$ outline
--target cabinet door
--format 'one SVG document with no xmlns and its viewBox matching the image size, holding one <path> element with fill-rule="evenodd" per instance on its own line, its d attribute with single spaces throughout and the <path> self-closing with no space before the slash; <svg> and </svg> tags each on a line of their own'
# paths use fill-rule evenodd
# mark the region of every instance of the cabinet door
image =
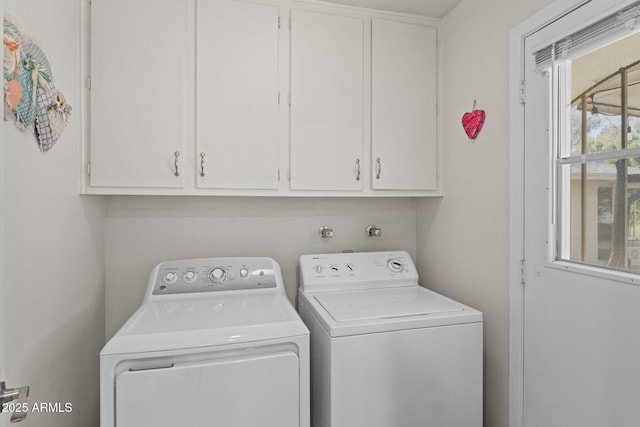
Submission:
<svg viewBox="0 0 640 427">
<path fill-rule="evenodd" d="M 295 190 L 362 190 L 362 181 L 359 168 L 362 161 L 363 141 L 363 19 L 298 10 L 291 10 L 291 188 Z"/>
<path fill-rule="evenodd" d="M 184 156 L 185 124 L 185 0 L 93 0 L 91 4 L 91 111 L 90 136 L 91 186 L 128 187 L 183 187 L 182 160 Z"/>
<path fill-rule="evenodd" d="M 197 0 L 197 185 L 201 188 L 258 189 L 277 189 L 278 183 L 278 6 L 231 0 Z"/>
<path fill-rule="evenodd" d="M 375 19 L 372 23 L 372 188 L 390 190 L 435 190 L 437 186 L 436 106 L 437 98 L 436 83 L 436 30 L 426 26 Z"/>
</svg>

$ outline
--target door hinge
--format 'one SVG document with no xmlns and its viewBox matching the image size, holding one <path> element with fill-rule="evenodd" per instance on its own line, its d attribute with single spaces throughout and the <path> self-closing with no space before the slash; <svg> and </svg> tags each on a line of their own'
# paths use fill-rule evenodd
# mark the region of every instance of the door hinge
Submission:
<svg viewBox="0 0 640 427">
<path fill-rule="evenodd" d="M 89 76 L 88 78 L 87 76 L 87 80 L 86 83 L 87 89 L 91 89 L 91 76 Z"/>
<path fill-rule="evenodd" d="M 278 16 L 277 23 L 278 29 L 282 28 L 281 27 L 281 20 L 280 16 Z"/>
<path fill-rule="evenodd" d="M 291 95 L 289 92 L 288 97 L 288 105 L 291 106 Z"/>
<path fill-rule="evenodd" d="M 521 285 L 525 285 L 525 259 L 521 259 L 520 264 L 520 283 Z"/>
<path fill-rule="evenodd" d="M 89 161 L 87 164 L 87 175 L 90 176 L 91 176 L 91 164 Z"/>
<path fill-rule="evenodd" d="M 292 176 L 291 172 L 291 169 L 288 169 L 288 181 L 291 181 L 291 174 Z"/>
<path fill-rule="evenodd" d="M 280 181 L 280 168 L 278 168 L 277 171 L 277 180 Z"/>
<path fill-rule="evenodd" d="M 288 22 L 288 29 L 291 30 L 292 28 L 292 22 L 291 17 L 289 17 Z"/>
<path fill-rule="evenodd" d="M 521 104 L 525 104 L 526 102 L 526 84 L 525 80 L 520 80 L 519 85 L 519 101 Z"/>
<path fill-rule="evenodd" d="M 277 98 L 277 102 L 279 106 L 280 104 L 280 92 L 278 92 Z"/>
</svg>

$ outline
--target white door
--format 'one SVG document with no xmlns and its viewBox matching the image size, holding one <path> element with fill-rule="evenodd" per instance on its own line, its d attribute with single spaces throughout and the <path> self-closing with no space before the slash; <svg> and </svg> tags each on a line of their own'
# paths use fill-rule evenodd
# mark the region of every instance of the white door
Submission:
<svg viewBox="0 0 640 427">
<path fill-rule="evenodd" d="M 201 188 L 278 189 L 278 116 L 279 105 L 278 82 L 279 10 L 277 6 L 232 0 L 212 1 L 197 1 L 197 186 Z"/>
<path fill-rule="evenodd" d="M 291 190 L 362 190 L 361 170 L 363 159 L 363 120 L 364 108 L 363 51 L 364 21 L 360 18 L 293 9 L 291 15 Z"/>
<path fill-rule="evenodd" d="M 242 427 L 254 426 L 269 427 L 296 427 L 300 426 L 299 365 L 298 355 L 291 352 L 238 357 L 233 359 L 220 359 L 193 363 L 177 362 L 158 369 L 128 370 L 117 376 L 115 386 L 116 392 L 115 425 L 119 427 L 205 427 L 209 426 Z"/>
<path fill-rule="evenodd" d="M 388 190 L 435 190 L 437 185 L 436 105 L 437 101 L 436 55 L 436 30 L 427 26 L 378 19 L 374 19 L 372 25 L 372 188 Z"/>
<path fill-rule="evenodd" d="M 178 188 L 183 186 L 184 172 L 185 116 L 185 94 L 186 6 L 184 0 L 140 0 L 133 2 L 126 0 L 96 0 L 91 3 L 91 55 L 90 186 Z"/>
<path fill-rule="evenodd" d="M 554 129 L 548 123 L 564 105 L 551 102 L 549 86 L 554 80 L 547 74 L 535 71 L 533 52 L 593 20 L 616 1 L 594 0 L 587 7 L 583 7 L 524 39 L 526 98 L 524 109 L 524 229 L 523 342 L 523 426 L 528 427 L 562 427 L 569 426 L 592 427 L 636 427 L 640 419 L 640 406 L 637 399 L 640 394 L 640 333 L 640 287 L 631 281 L 640 282 L 640 276 L 616 273 L 570 262 L 556 261 L 556 240 L 559 218 L 556 214 L 558 195 L 550 177 L 557 173 L 549 158 L 554 153 L 548 141 Z M 569 196 L 564 193 L 565 204 Z"/>
</svg>

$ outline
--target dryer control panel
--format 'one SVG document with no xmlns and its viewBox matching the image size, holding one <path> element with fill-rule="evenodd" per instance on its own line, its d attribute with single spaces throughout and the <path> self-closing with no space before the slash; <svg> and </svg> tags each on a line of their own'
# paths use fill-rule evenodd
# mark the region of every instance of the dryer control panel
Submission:
<svg viewBox="0 0 640 427">
<path fill-rule="evenodd" d="M 418 276 L 413 261 L 408 253 L 404 251 L 391 251 L 387 252 L 371 252 L 304 255 L 300 257 L 300 287 L 303 292 L 317 292 L 341 290 L 348 290 L 402 286 L 412 286 L 418 284 Z"/>
<path fill-rule="evenodd" d="M 269 258 L 209 258 L 169 261 L 161 263 L 152 271 L 149 284 L 148 294 L 157 295 L 164 295 L 201 292 L 213 292 L 268 288 L 282 287 L 282 280 L 279 266 L 273 259 Z"/>
</svg>

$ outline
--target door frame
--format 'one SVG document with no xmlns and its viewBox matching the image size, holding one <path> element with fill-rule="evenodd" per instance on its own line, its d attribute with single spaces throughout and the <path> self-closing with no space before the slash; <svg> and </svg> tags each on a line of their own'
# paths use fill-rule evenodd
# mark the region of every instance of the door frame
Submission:
<svg viewBox="0 0 640 427">
<path fill-rule="evenodd" d="M 509 427 L 523 427 L 524 417 L 524 283 L 526 265 L 525 246 L 525 128 L 526 82 L 524 82 L 525 70 L 525 39 L 590 2 L 595 9 L 611 7 L 614 2 L 617 9 L 633 2 L 633 0 L 557 0 L 512 29 L 509 35 L 509 209 L 509 356 Z"/>
<path fill-rule="evenodd" d="M 524 272 L 526 267 L 524 249 L 525 207 L 525 126 L 526 84 L 524 80 L 525 72 L 525 39 L 570 12 L 593 0 L 557 0 L 512 29 L 509 35 L 509 205 L 509 276 L 508 280 L 509 298 L 509 427 L 522 427 L 524 422 Z"/>
<path fill-rule="evenodd" d="M 509 35 L 509 264 L 509 276 L 508 280 L 509 300 L 509 427 L 522 427 L 524 420 L 524 285 L 525 255 L 524 251 L 525 203 L 525 112 L 526 98 L 525 67 L 525 39 L 570 11 L 592 0 L 558 0 L 512 29 Z"/>
</svg>

